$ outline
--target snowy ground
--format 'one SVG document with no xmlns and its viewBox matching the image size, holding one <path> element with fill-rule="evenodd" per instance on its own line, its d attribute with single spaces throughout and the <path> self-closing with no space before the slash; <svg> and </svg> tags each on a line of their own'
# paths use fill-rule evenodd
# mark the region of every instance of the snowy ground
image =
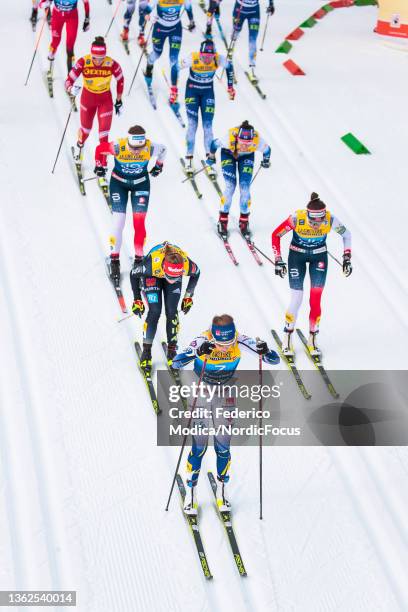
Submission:
<svg viewBox="0 0 408 612">
<path fill-rule="evenodd" d="M 249 576 L 244 582 L 237 575 L 205 481 L 200 486 L 202 532 L 214 579 L 211 584 L 203 582 L 194 550 L 175 497 L 169 513 L 163 512 L 177 451 L 155 447 L 156 423 L 136 367 L 132 342 L 141 336 L 141 322 L 134 320 L 118 325 L 118 307 L 103 268 L 111 218 L 95 183 L 88 183 L 88 197 L 80 196 L 70 164 L 69 145 L 75 141 L 78 117 L 72 121 L 55 176 L 50 172 L 69 108 L 63 89 L 65 58 L 61 51 L 56 66 L 55 100 L 49 99 L 41 77 L 47 66 L 44 39 L 28 88 L 23 87 L 34 41 L 27 21 L 30 3 L 22 0 L 4 5 L 0 33 L 5 58 L 19 41 L 19 55 L 3 64 L 3 82 L 8 85 L 0 100 L 2 201 L 0 272 L 4 288 L 0 296 L 2 331 L 0 410 L 0 589 L 77 589 L 80 612 L 118 612 L 180 610 L 381 611 L 407 610 L 407 452 L 402 448 L 265 448 L 264 522 L 257 520 L 257 449 L 234 449 L 231 487 L 235 511 L 234 520 Z M 347 280 L 332 261 L 324 297 L 321 340 L 329 369 L 405 369 L 407 266 L 401 259 L 401 244 L 405 237 L 401 204 L 406 191 L 407 115 L 406 54 L 387 47 L 372 34 L 376 16 L 375 7 L 340 9 L 330 13 L 298 42 L 290 55 L 308 74 L 295 79 L 280 65 L 287 57 L 272 53 L 281 40 L 321 5 L 314 0 L 277 0 L 264 53 L 259 54 L 258 71 L 268 99 L 262 103 L 245 79 L 246 36 L 242 36 L 236 51 L 237 99 L 230 103 L 223 88 L 217 87 L 216 134 L 248 117 L 272 145 L 272 170 L 262 172 L 254 185 L 252 225 L 258 245 L 269 252 L 271 230 L 316 190 L 353 233 L 353 275 Z M 237 234 L 230 239 L 241 265 L 233 269 L 212 229 L 219 208 L 211 185 L 202 177 L 203 202 L 197 202 L 189 185 L 183 184 L 177 158 L 184 153 L 183 133 L 164 103 L 167 91 L 158 69 L 155 82 L 160 107 L 155 113 L 148 104 L 140 74 L 131 98 L 125 97 L 125 115 L 114 122 L 111 137 L 123 135 L 130 124 L 143 123 L 152 139 L 167 143 L 169 151 L 165 171 L 153 184 L 146 247 L 167 239 L 185 248 L 203 269 L 192 312 L 182 320 L 181 344 L 206 327 L 215 312 L 232 312 L 242 332 L 270 339 L 270 326 L 281 327 L 288 296 L 287 282 L 274 277 L 272 267 L 257 268 Z M 104 0 L 92 3 L 91 35 L 79 34 L 77 57 L 88 51 L 90 37 L 105 32 L 113 11 Z M 115 24 L 109 38 L 109 52 L 122 63 L 128 85 L 139 56 L 134 41 L 129 59 L 118 42 L 119 24 Z M 339 139 L 350 130 L 360 137 L 374 155 L 356 157 Z M 182 55 L 197 47 L 201 35 L 184 32 Z M 93 172 L 93 139 L 87 149 L 87 177 Z M 341 242 L 336 235 L 328 240 L 333 254 L 341 255 Z M 226 28 L 233 3 L 224 0 L 222 10 Z M 123 255 L 131 255 L 131 227 L 128 226 Z M 196 8 L 196 20 L 202 30 L 205 16 Z M 299 349 L 299 366 L 309 366 Z M 305 309 L 300 320 L 303 327 L 308 323 Z M 159 343 L 154 357 L 161 362 Z M 206 465 L 214 465 L 210 450 Z M 257 366 L 244 358 L 242 365 Z"/>
</svg>

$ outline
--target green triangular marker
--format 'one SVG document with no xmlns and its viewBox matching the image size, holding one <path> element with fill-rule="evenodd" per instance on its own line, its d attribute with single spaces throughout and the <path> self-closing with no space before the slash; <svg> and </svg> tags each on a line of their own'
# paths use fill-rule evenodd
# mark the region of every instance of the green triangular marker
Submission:
<svg viewBox="0 0 408 612">
<path fill-rule="evenodd" d="M 362 6 L 373 5 L 377 6 L 378 4 L 377 0 L 354 0 L 354 5 L 358 6 Z"/>
<path fill-rule="evenodd" d="M 288 41 L 285 40 L 276 50 L 275 53 L 289 53 L 292 47 L 292 44 Z"/>
<path fill-rule="evenodd" d="M 321 8 L 327 12 L 327 13 L 332 11 L 335 9 L 329 4 L 327 4 L 321 7 Z"/>
<path fill-rule="evenodd" d="M 299 26 L 302 28 L 311 28 L 318 22 L 312 17 L 310 17 Z"/>
<path fill-rule="evenodd" d="M 371 154 L 371 153 L 360 140 L 357 139 L 351 132 L 341 137 L 341 139 L 354 153 L 359 154 Z"/>
</svg>

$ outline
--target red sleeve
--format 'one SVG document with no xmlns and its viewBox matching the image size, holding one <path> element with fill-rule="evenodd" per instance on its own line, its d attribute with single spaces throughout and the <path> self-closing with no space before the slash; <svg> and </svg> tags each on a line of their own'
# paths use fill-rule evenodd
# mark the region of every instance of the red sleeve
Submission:
<svg viewBox="0 0 408 612">
<path fill-rule="evenodd" d="M 124 87 L 124 78 L 121 66 L 114 59 L 113 64 L 113 74 L 115 77 L 117 81 L 117 95 L 121 95 L 123 93 Z"/>
<path fill-rule="evenodd" d="M 67 78 L 65 82 L 65 88 L 66 90 L 73 85 L 82 72 L 84 67 L 84 59 L 83 57 L 78 60 L 69 73 Z"/>
<path fill-rule="evenodd" d="M 85 16 L 89 18 L 90 10 L 89 0 L 83 0 L 84 4 Z"/>
<path fill-rule="evenodd" d="M 295 228 L 292 216 L 289 216 L 286 220 L 281 223 L 272 233 L 272 248 L 275 258 L 281 256 L 280 241 L 281 237 L 287 233 Z"/>
<path fill-rule="evenodd" d="M 115 144 L 112 140 L 112 142 L 103 142 L 98 145 L 95 150 L 95 162 L 98 167 L 102 166 L 106 166 L 107 162 L 107 155 L 110 154 L 115 155 Z"/>
</svg>

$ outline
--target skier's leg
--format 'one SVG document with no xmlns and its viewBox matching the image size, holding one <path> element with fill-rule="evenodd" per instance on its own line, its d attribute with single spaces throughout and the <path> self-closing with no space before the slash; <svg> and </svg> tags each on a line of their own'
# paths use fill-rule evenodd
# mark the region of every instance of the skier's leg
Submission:
<svg viewBox="0 0 408 612">
<path fill-rule="evenodd" d="M 237 181 L 236 172 L 236 161 L 231 153 L 225 150 L 221 150 L 221 166 L 225 184 L 224 194 L 221 200 L 221 211 L 228 214 L 231 206 L 233 196 L 236 186 Z"/>
<path fill-rule="evenodd" d="M 257 46 L 257 39 L 259 34 L 260 24 L 260 17 L 259 4 L 257 10 L 248 17 L 248 32 L 249 38 L 248 42 L 249 58 L 249 66 L 254 68 L 256 64 Z"/>
<path fill-rule="evenodd" d="M 166 319 L 166 332 L 168 345 L 173 345 L 177 346 L 178 335 L 179 331 L 179 323 L 178 306 L 181 296 L 182 282 L 181 280 L 174 283 L 165 282 L 163 288 Z"/>
<path fill-rule="evenodd" d="M 172 31 L 169 37 L 169 57 L 170 65 L 171 83 L 172 87 L 177 87 L 179 69 L 178 68 L 178 62 L 180 51 L 182 39 L 182 26 L 180 21 L 177 25 Z"/>
<path fill-rule="evenodd" d="M 103 93 L 98 95 L 102 97 L 98 106 L 99 139 L 100 142 L 108 142 L 109 136 L 109 132 L 111 127 L 113 116 L 113 104 L 112 97 L 110 92 Z"/>
<path fill-rule="evenodd" d="M 207 156 L 210 152 L 210 146 L 213 139 L 213 122 L 215 110 L 215 104 L 214 93 L 215 92 L 211 91 L 201 96 L 201 113 L 204 137 L 204 145 Z"/>
<path fill-rule="evenodd" d="M 327 252 L 316 255 L 312 255 L 309 265 L 309 272 L 311 285 L 310 298 L 310 314 L 309 318 L 310 328 L 310 332 L 314 333 L 318 332 L 321 314 L 321 299 L 326 280 L 328 260 Z"/>
<path fill-rule="evenodd" d="M 134 235 L 134 243 L 135 255 L 140 257 L 143 256 L 143 248 L 146 236 L 145 221 L 149 203 L 150 191 L 150 179 L 147 177 L 145 182 L 137 186 L 137 190 L 131 191 L 131 198 L 133 215 Z"/>
<path fill-rule="evenodd" d="M 74 9 L 68 16 L 66 20 L 66 43 L 67 59 L 67 63 L 68 73 L 72 68 L 74 57 L 74 48 L 78 30 L 78 10 Z"/>
<path fill-rule="evenodd" d="M 119 256 L 122 242 L 122 236 L 126 218 L 126 211 L 128 196 L 128 190 L 125 185 L 118 181 L 113 177 L 111 177 L 110 184 L 110 196 L 112 204 L 112 232 L 110 238 L 111 255 L 115 255 Z"/>
<path fill-rule="evenodd" d="M 148 313 L 144 324 L 143 333 L 143 343 L 145 344 L 152 345 L 157 330 L 157 326 L 160 318 L 162 307 L 162 292 L 163 284 L 162 280 L 155 277 L 149 277 L 144 279 L 144 290 L 148 304 Z"/>
<path fill-rule="evenodd" d="M 78 138 L 78 143 L 83 145 L 89 136 L 92 128 L 94 118 L 97 111 L 97 105 L 98 101 L 96 95 L 91 93 L 84 89 L 82 91 L 80 103 L 80 126 Z"/>
<path fill-rule="evenodd" d="M 186 134 L 187 156 L 193 156 L 194 152 L 196 134 L 198 122 L 199 95 L 188 90 L 191 89 L 187 87 L 186 90 L 185 101 L 185 105 L 187 114 L 187 118 L 188 122 Z"/>
<path fill-rule="evenodd" d="M 49 48 L 49 52 L 48 59 L 53 60 L 58 48 L 61 41 L 61 37 L 62 31 L 65 21 L 65 19 L 61 12 L 57 10 L 52 11 L 51 24 L 51 42 Z"/>
</svg>

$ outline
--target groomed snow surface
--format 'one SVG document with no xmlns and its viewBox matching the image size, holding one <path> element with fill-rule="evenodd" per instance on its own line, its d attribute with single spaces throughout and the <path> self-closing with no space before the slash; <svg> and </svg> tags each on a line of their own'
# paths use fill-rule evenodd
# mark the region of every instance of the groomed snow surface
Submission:
<svg viewBox="0 0 408 612">
<path fill-rule="evenodd" d="M 0 28 L 3 51 L 3 93 L 0 99 L 2 203 L 0 319 L 2 323 L 0 441 L 0 589 L 77 589 L 80 612 L 205 611 L 387 612 L 408 609 L 406 508 L 408 500 L 407 451 L 403 448 L 265 448 L 264 453 L 264 521 L 258 521 L 258 449 L 233 449 L 231 489 L 236 531 L 249 576 L 243 580 L 238 576 L 204 476 L 200 485 L 201 529 L 214 581 L 205 582 L 175 493 L 169 513 L 163 511 L 179 449 L 156 448 L 156 420 L 136 366 L 133 341 L 141 338 L 142 323 L 135 319 L 117 324 L 120 311 L 104 270 L 111 217 L 95 182 L 87 183 L 87 198 L 79 194 L 68 150 L 75 141 L 79 117 L 73 116 L 55 175 L 50 172 L 70 105 L 63 89 L 66 56 L 61 47 L 55 67 L 55 99 L 49 99 L 44 83 L 49 32 L 45 33 L 28 87 L 23 86 L 35 42 L 28 23 L 30 1 L 5 2 Z M 317 191 L 353 233 L 353 275 L 347 280 L 332 260 L 324 296 L 321 338 L 328 369 L 400 369 L 406 366 L 408 262 L 402 258 L 408 129 L 406 119 L 407 55 L 381 43 L 374 35 L 375 7 L 339 9 L 329 14 L 300 40 L 289 55 L 306 71 L 306 77 L 292 77 L 281 65 L 287 57 L 273 52 L 284 37 L 321 6 L 317 0 L 277 0 L 263 53 L 259 53 L 258 72 L 268 99 L 261 101 L 243 75 L 248 61 L 246 29 L 236 49 L 237 98 L 231 103 L 218 83 L 214 129 L 216 135 L 248 118 L 272 146 L 272 167 L 261 172 L 253 187 L 252 227 L 257 244 L 270 254 L 270 231 Z M 142 122 L 151 138 L 169 146 L 164 174 L 153 180 L 146 249 L 166 239 L 182 246 L 203 269 L 192 311 L 182 319 L 181 345 L 207 327 L 214 313 L 232 312 L 241 331 L 270 341 L 270 327 L 282 328 L 289 284 L 275 277 L 269 263 L 259 270 L 238 234 L 232 232 L 231 243 L 241 264 L 234 270 L 213 230 L 218 208 L 215 192 L 204 176 L 198 180 L 205 197 L 199 203 L 188 184 L 183 184 L 178 159 L 184 152 L 183 132 L 165 103 L 167 90 L 158 68 L 154 80 L 160 106 L 156 112 L 148 105 L 141 72 L 130 97 L 124 97 L 124 115 L 113 123 L 111 138 L 124 135 L 129 125 Z M 88 51 L 92 36 L 105 33 L 114 9 L 104 0 L 92 1 L 91 32 L 78 35 L 77 57 Z M 119 42 L 122 9 L 109 37 L 109 53 L 122 63 L 128 86 L 139 56 L 133 34 L 129 58 Z M 185 32 L 181 56 L 198 47 L 206 16 L 195 5 L 196 33 Z M 374 154 L 356 157 L 339 139 L 351 130 Z M 125 270 L 132 251 L 132 227 L 128 224 L 122 256 Z M 95 133 L 86 148 L 86 176 L 92 176 Z M 230 34 L 232 0 L 222 1 L 222 22 Z M 329 238 L 329 249 L 340 258 L 342 241 L 335 235 Z M 214 454 L 210 448 L 203 469 L 214 468 Z M 158 341 L 153 352 L 158 367 L 163 364 Z M 299 346 L 299 367 L 310 367 Z M 307 327 L 307 300 L 299 324 Z M 243 358 L 242 367 L 256 368 L 256 362 Z M 168 68 L 167 49 L 158 65 Z M 125 291 L 128 304 L 132 297 L 126 280 Z M 157 339 L 165 338 L 163 321 Z M 238 221 L 236 202 L 231 215 Z M 197 152 L 202 155 L 201 132 Z"/>
</svg>

